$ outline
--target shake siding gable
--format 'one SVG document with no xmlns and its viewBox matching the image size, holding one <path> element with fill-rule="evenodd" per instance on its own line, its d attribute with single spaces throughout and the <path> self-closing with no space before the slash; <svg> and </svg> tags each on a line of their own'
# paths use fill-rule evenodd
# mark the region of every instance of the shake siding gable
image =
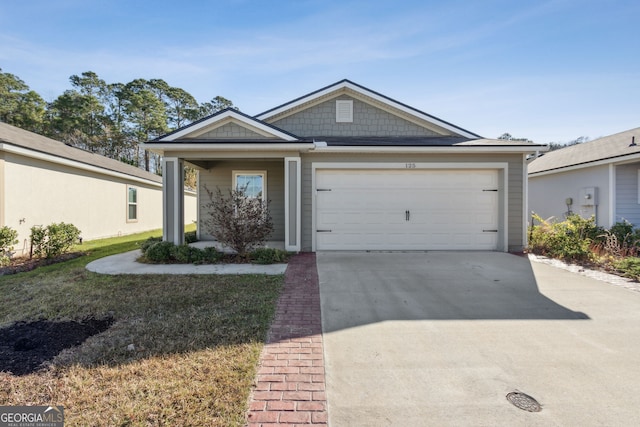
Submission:
<svg viewBox="0 0 640 427">
<path fill-rule="evenodd" d="M 269 139 L 258 133 L 234 123 L 228 123 L 199 135 L 194 139 L 247 139 L 251 140 L 262 139 Z M 187 140 L 190 138 L 184 138 Z"/>
<path fill-rule="evenodd" d="M 318 136 L 330 137 L 343 136 L 347 137 L 358 136 L 393 137 L 401 137 L 405 136 L 421 137 L 442 136 L 442 135 L 364 102 L 346 95 L 331 99 L 274 122 L 273 125 L 286 130 L 294 134 L 307 137 Z M 353 123 L 336 123 L 336 100 L 353 100 Z"/>
</svg>

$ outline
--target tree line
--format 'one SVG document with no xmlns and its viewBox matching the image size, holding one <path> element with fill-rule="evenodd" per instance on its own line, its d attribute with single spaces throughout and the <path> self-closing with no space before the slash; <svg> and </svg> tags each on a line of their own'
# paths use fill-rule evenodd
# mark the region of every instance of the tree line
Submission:
<svg viewBox="0 0 640 427">
<path fill-rule="evenodd" d="M 136 79 L 128 83 L 107 83 L 91 70 L 70 77 L 71 88 L 51 102 L 47 102 L 18 77 L 0 70 L 0 121 L 58 140 L 70 145 L 130 164 L 161 175 L 159 156 L 139 148 L 139 143 L 150 140 L 228 107 L 233 107 L 233 102 L 219 95 L 207 102 L 199 104 L 193 96 L 183 89 L 171 86 L 162 79 Z"/>
</svg>

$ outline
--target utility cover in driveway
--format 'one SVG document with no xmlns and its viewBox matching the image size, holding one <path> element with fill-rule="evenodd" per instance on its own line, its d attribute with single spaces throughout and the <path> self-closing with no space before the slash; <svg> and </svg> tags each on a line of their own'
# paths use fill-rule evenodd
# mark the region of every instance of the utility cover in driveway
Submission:
<svg viewBox="0 0 640 427">
<path fill-rule="evenodd" d="M 499 223 L 498 171 L 494 170 L 439 170 L 318 170 L 316 177 L 317 202 L 316 245 L 319 250 L 497 250 Z"/>
</svg>

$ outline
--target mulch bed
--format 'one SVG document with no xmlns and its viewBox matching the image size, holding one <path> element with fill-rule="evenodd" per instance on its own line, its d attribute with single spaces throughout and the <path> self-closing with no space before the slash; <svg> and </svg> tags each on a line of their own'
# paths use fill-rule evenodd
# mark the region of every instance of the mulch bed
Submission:
<svg viewBox="0 0 640 427">
<path fill-rule="evenodd" d="M 0 276 L 13 274 L 30 271 L 42 266 L 49 265 L 74 259 L 85 255 L 85 252 L 76 252 L 72 253 L 68 253 L 52 258 L 36 258 L 30 259 L 27 257 L 21 257 L 12 259 L 9 265 L 0 267 Z"/>
<path fill-rule="evenodd" d="M 107 330 L 113 322 L 112 318 L 99 319 L 89 318 L 79 321 L 70 321 L 56 322 L 44 320 L 40 320 L 33 322 L 17 322 L 7 327 L 0 329 L 0 372 L 9 372 L 17 376 L 30 374 L 44 367 L 44 363 L 50 361 L 64 349 L 74 347 L 79 345 L 91 336 Z"/>
</svg>

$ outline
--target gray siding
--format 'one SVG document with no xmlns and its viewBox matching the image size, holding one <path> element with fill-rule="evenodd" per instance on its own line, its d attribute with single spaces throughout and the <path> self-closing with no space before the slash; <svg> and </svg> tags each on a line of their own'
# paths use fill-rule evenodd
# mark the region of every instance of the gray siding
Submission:
<svg viewBox="0 0 640 427">
<path fill-rule="evenodd" d="M 440 134 L 430 130 L 346 95 L 342 95 L 272 123 L 273 125 L 299 136 L 307 137 L 318 136 L 332 137 L 341 136 L 376 136 L 380 137 L 421 136 L 439 136 Z M 336 101 L 339 100 L 353 100 L 353 123 L 336 123 Z"/>
<path fill-rule="evenodd" d="M 638 189 L 638 184 L 640 165 L 638 164 L 616 166 L 616 211 L 615 222 L 626 220 L 636 226 L 640 226 L 640 209 Z"/>
<path fill-rule="evenodd" d="M 482 155 L 450 154 L 438 155 L 434 154 L 416 155 L 384 154 L 352 155 L 334 154 L 308 154 L 302 156 L 302 251 L 312 251 L 312 162 L 355 162 L 395 163 L 418 162 L 451 163 L 508 162 L 508 181 L 509 189 L 508 200 L 508 250 L 516 252 L 521 250 L 525 247 L 523 215 L 524 211 L 523 186 L 523 154 L 505 154 L 501 155 L 493 154 Z"/>
<path fill-rule="evenodd" d="M 259 139 L 269 139 L 260 134 L 252 131 L 235 123 L 228 123 L 203 134 L 197 136 L 195 139 L 248 139 L 252 140 Z"/>
<path fill-rule="evenodd" d="M 267 197 L 270 201 L 270 210 L 274 224 L 274 231 L 268 240 L 284 241 L 285 237 L 284 218 L 284 160 L 276 161 L 217 161 L 215 166 L 208 170 L 200 170 L 199 175 L 200 188 L 198 189 L 199 199 L 198 205 L 200 222 L 199 227 L 201 240 L 209 240 L 213 238 L 207 231 L 204 225 L 208 215 L 205 205 L 210 202 L 206 188 L 214 192 L 217 186 L 226 194 L 233 184 L 233 171 L 267 170 Z"/>
<path fill-rule="evenodd" d="M 573 199 L 572 213 L 578 214 L 585 218 L 596 216 L 597 226 L 610 227 L 609 208 L 609 165 L 598 166 L 539 176 L 529 176 L 529 211 L 537 214 L 544 219 L 553 218 L 562 222 L 566 216 L 567 211 L 566 198 Z M 580 190 L 589 187 L 596 187 L 598 192 L 598 207 L 582 206 L 580 198 Z"/>
</svg>

